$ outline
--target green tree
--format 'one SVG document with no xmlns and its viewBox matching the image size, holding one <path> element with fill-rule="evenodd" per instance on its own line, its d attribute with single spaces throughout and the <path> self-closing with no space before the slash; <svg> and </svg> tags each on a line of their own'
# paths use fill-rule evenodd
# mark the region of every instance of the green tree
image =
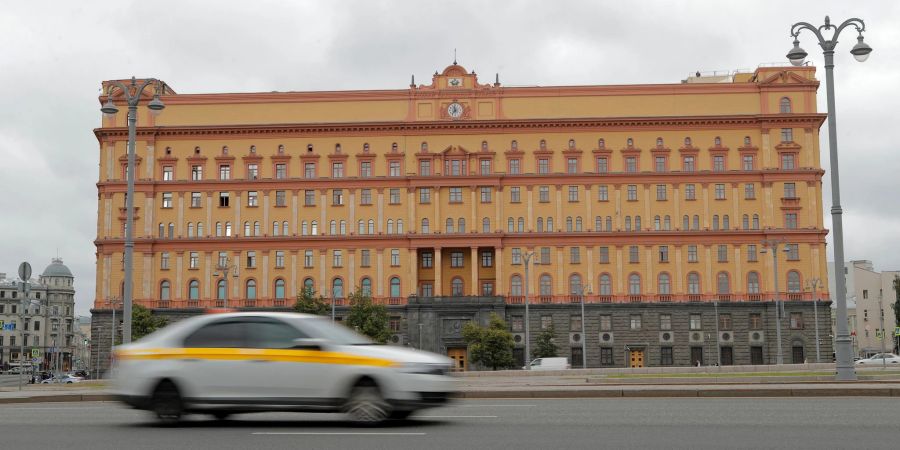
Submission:
<svg viewBox="0 0 900 450">
<path fill-rule="evenodd" d="M 293 308 L 296 312 L 317 315 L 326 315 L 330 314 L 331 306 L 324 296 L 320 295 L 316 296 L 315 290 L 304 288 L 298 293 L 296 302 Z"/>
<path fill-rule="evenodd" d="M 463 337 L 469 348 L 472 360 L 494 370 L 512 367 L 514 363 L 513 355 L 514 341 L 505 321 L 497 314 L 491 313 L 488 327 L 483 327 L 471 321 L 465 324 L 462 331 Z"/>
<path fill-rule="evenodd" d="M 148 308 L 138 304 L 132 304 L 132 340 L 137 340 L 168 324 L 168 320 L 164 317 L 154 316 Z"/>
<path fill-rule="evenodd" d="M 390 336 L 389 321 L 388 312 L 386 306 L 375 304 L 369 294 L 361 290 L 357 290 L 349 295 L 350 310 L 346 322 L 347 326 L 369 337 L 379 343 L 386 343 Z"/>
<path fill-rule="evenodd" d="M 532 351 L 532 358 L 556 357 L 558 350 L 554 340 L 554 327 L 551 325 L 539 334 L 537 338 L 535 347 Z"/>
</svg>

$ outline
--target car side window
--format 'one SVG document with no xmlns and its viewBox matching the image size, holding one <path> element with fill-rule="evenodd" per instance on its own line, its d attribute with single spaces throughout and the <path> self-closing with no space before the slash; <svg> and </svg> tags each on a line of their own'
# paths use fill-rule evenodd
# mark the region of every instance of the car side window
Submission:
<svg viewBox="0 0 900 450">
<path fill-rule="evenodd" d="M 309 337 L 294 327 L 284 322 L 273 320 L 261 320 L 247 322 L 248 347 L 252 348 L 269 349 L 288 349 L 294 347 L 294 339 Z"/>
<path fill-rule="evenodd" d="M 238 321 L 224 321 L 222 322 L 216 322 L 205 325 L 187 337 L 184 341 L 184 348 L 234 348 L 245 347 L 246 339 L 246 324 Z"/>
</svg>

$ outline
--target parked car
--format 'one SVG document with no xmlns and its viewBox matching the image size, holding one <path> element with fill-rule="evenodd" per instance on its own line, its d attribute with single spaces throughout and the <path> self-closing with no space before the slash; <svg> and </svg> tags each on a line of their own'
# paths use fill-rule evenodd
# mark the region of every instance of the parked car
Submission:
<svg viewBox="0 0 900 450">
<path fill-rule="evenodd" d="M 868 358 L 860 359 L 855 362 L 855 365 L 861 366 L 863 365 L 868 366 L 872 366 L 888 364 L 900 364 L 900 356 L 890 353 L 880 353 L 873 355 Z"/>
<path fill-rule="evenodd" d="M 566 357 L 549 357 L 547 358 L 538 358 L 532 361 L 529 366 L 522 367 L 525 370 L 561 370 L 570 369 L 571 367 Z"/>
<path fill-rule="evenodd" d="M 121 400 L 132 407 L 151 411 L 165 423 L 176 423 L 185 413 L 208 413 L 221 420 L 235 413 L 271 411 L 323 412 L 345 412 L 356 422 L 377 423 L 390 418 L 404 419 L 417 410 L 446 404 L 456 389 L 455 380 L 447 375 L 453 361 L 444 356 L 403 347 L 380 345 L 342 325 L 321 317 L 303 314 L 266 312 L 212 314 L 188 318 L 164 328 L 135 342 L 117 347 L 112 371 L 113 391 Z"/>
</svg>

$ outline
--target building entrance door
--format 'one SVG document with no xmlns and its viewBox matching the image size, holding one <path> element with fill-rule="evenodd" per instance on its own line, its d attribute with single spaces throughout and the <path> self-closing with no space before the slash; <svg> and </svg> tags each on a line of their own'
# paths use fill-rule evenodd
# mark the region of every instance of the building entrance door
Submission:
<svg viewBox="0 0 900 450">
<path fill-rule="evenodd" d="M 644 350 L 640 349 L 636 350 L 630 350 L 630 366 L 628 367 L 635 368 L 640 368 L 644 367 Z"/>
<path fill-rule="evenodd" d="M 692 366 L 701 366 L 704 364 L 703 353 L 703 348 L 698 346 L 692 346 L 691 349 L 691 360 L 690 362 Z"/>
<path fill-rule="evenodd" d="M 452 371 L 467 371 L 467 348 L 463 347 L 458 347 L 456 348 L 448 348 L 447 355 L 454 361 L 454 365 Z"/>
</svg>

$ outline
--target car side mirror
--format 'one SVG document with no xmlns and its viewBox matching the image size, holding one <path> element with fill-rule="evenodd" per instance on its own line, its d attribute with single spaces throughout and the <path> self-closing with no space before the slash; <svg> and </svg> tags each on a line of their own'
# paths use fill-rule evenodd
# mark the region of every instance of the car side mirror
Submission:
<svg viewBox="0 0 900 450">
<path fill-rule="evenodd" d="M 322 350 L 325 340 L 320 338 L 298 338 L 293 340 L 293 344 L 292 349 L 313 350 Z"/>
</svg>

